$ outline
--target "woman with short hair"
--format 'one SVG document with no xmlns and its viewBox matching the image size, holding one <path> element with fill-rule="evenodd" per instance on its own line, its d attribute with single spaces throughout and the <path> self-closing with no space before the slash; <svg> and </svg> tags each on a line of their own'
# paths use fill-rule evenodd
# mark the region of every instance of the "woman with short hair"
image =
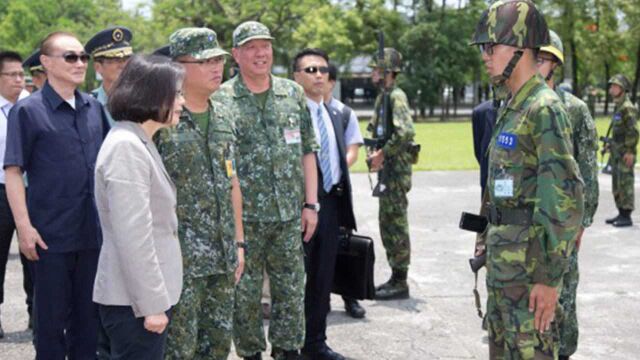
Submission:
<svg viewBox="0 0 640 360">
<path fill-rule="evenodd" d="M 103 235 L 103 240 L 94 287 L 93 300 L 98 303 L 103 335 L 107 338 L 100 341 L 109 347 L 109 357 L 113 359 L 162 359 L 171 309 L 178 301 L 182 287 L 182 259 L 177 233 L 176 190 L 166 171 L 152 139 L 158 129 L 174 126 L 178 123 L 184 101 L 181 90 L 184 73 L 181 67 L 165 58 L 150 56 L 133 56 L 109 93 L 108 109 L 116 122 L 105 139 L 98 155 L 95 173 L 95 197 Z"/>
</svg>

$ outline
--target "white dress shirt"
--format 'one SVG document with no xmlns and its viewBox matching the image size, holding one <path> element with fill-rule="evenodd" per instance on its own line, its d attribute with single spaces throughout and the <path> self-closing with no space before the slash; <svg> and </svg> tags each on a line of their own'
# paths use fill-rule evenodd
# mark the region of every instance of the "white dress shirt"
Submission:
<svg viewBox="0 0 640 360">
<path fill-rule="evenodd" d="M 3 163 L 0 163 L 0 183 L 5 184 L 5 172 L 3 167 L 6 147 L 6 139 L 7 133 L 8 119 L 9 113 L 14 104 L 0 95 L 0 161 Z M 19 94 L 18 101 L 30 95 L 25 89 Z"/>
<path fill-rule="evenodd" d="M 321 144 L 320 134 L 318 128 L 318 121 L 323 121 L 327 130 L 327 134 L 329 139 L 329 155 L 331 167 L 332 179 L 332 184 L 334 185 L 340 182 L 342 176 L 340 167 L 338 146 L 332 121 L 326 108 L 323 103 L 319 104 L 307 97 L 307 105 L 310 111 L 312 120 L 315 137 L 318 144 Z M 322 113 L 322 119 L 317 118 L 318 107 L 321 107 Z M 318 157 L 322 153 L 318 150 Z"/>
</svg>

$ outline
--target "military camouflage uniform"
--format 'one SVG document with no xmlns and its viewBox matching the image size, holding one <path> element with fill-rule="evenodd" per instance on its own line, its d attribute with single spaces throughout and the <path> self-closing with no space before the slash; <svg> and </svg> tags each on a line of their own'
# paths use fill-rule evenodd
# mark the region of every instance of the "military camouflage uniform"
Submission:
<svg viewBox="0 0 640 360">
<path fill-rule="evenodd" d="M 555 326 L 541 335 L 533 326 L 533 314 L 528 309 L 528 298 L 535 283 L 559 288 L 575 242 L 575 237 L 583 218 L 583 184 L 573 154 L 570 120 L 556 94 L 548 88 L 540 76 L 534 76 L 514 95 L 507 107 L 501 110 L 490 147 L 488 194 L 493 213 L 502 213 L 503 220 L 492 219 L 487 238 L 487 284 L 488 292 L 487 311 L 491 358 L 535 359 L 552 359 L 557 356 L 557 332 Z M 505 218 L 519 213 L 518 225 L 509 223 Z"/>
<path fill-rule="evenodd" d="M 627 94 L 615 100 L 615 108 L 612 120 L 611 154 L 612 178 L 612 190 L 617 208 L 630 211 L 634 210 L 634 166 L 630 167 L 626 166 L 623 160 L 624 154 L 629 153 L 636 155 L 639 134 L 637 126 L 638 110 L 630 100 Z"/>
<path fill-rule="evenodd" d="M 393 123 L 394 129 L 390 139 L 382 149 L 384 156 L 384 168 L 381 175 L 387 188 L 379 200 L 379 224 L 381 237 L 390 267 L 395 270 L 407 271 L 410 263 L 410 242 L 407 210 L 408 206 L 407 192 L 411 190 L 411 178 L 412 174 L 411 161 L 411 156 L 408 150 L 409 144 L 414 140 L 415 132 L 408 102 L 406 95 L 399 87 L 393 87 L 390 93 Z M 375 123 L 383 124 L 383 119 L 378 120 L 382 99 L 382 93 L 376 98 L 374 114 L 368 126 L 368 131 L 375 137 Z"/>
<path fill-rule="evenodd" d="M 584 213 L 581 225 L 586 228 L 592 224 L 594 215 L 598 206 L 599 186 L 598 188 L 597 137 L 595 123 L 586 104 L 581 100 L 566 91 L 556 88 L 556 92 L 565 106 L 572 128 L 572 135 L 574 151 L 574 157 L 578 164 L 581 175 L 584 181 Z M 579 332 L 576 310 L 576 296 L 579 279 L 578 260 L 578 249 L 574 249 L 569 258 L 569 267 L 563 277 L 563 285 L 559 300 L 563 310 L 562 320 L 558 322 L 560 339 L 559 354 L 565 356 L 569 356 L 576 352 Z"/>
<path fill-rule="evenodd" d="M 167 341 L 166 359 L 226 359 L 230 349 L 234 292 L 234 272 L 237 265 L 237 252 L 235 242 L 234 214 L 231 201 L 231 182 L 233 174 L 227 172 L 227 162 L 235 159 L 235 136 L 229 118 L 216 109 L 211 109 L 208 129 L 202 129 L 187 110 L 183 111 L 180 122 L 174 129 L 162 129 L 157 136 L 157 146 L 166 167 L 178 190 L 178 202 L 179 236 L 183 253 L 184 283 L 181 300 L 174 308 Z"/>
<path fill-rule="evenodd" d="M 302 204 L 304 200 L 304 178 L 301 161 L 304 154 L 314 153 L 318 149 L 302 88 L 292 81 L 272 76 L 264 108 L 246 86 L 240 75 L 222 85 L 212 98 L 216 107 L 224 108 L 237 129 L 237 170 L 243 193 L 243 216 L 247 251 L 244 274 L 237 287 L 234 320 L 234 343 L 239 356 L 249 356 L 266 349 L 260 301 L 265 267 L 270 279 L 272 304 L 269 332 L 269 340 L 273 347 L 285 350 L 301 349 L 304 341 L 304 272 L 300 223 Z"/>
<path fill-rule="evenodd" d="M 229 353 L 232 336 L 235 270 L 237 266 L 237 253 L 234 214 L 231 194 L 236 146 L 235 129 L 224 109 L 217 109 L 209 102 L 209 117 L 205 129 L 186 108 L 177 127 L 160 130 L 156 138 L 158 151 L 162 155 L 164 164 L 177 189 L 177 214 L 179 222 L 179 236 L 183 257 L 184 277 L 183 292 L 179 303 L 174 307 L 168 332 L 165 359 L 226 359 Z M 201 59 L 227 54 L 218 47 L 214 31 L 206 28 L 183 28 L 171 35 L 172 56 L 188 54 Z"/>
</svg>

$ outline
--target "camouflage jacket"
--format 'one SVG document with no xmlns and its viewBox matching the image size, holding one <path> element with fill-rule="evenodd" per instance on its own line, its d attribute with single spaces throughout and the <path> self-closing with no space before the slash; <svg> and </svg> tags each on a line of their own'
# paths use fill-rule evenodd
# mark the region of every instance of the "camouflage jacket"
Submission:
<svg viewBox="0 0 640 360">
<path fill-rule="evenodd" d="M 250 222 L 271 222 L 288 221 L 300 218 L 304 194 L 304 178 L 301 159 L 303 155 L 317 151 L 318 146 L 316 142 L 310 117 L 302 88 L 293 81 L 271 76 L 271 83 L 264 108 L 262 108 L 255 96 L 249 91 L 242 80 L 242 76 L 237 76 L 222 85 L 212 98 L 215 106 L 224 109 L 236 126 L 237 144 L 236 160 L 238 176 L 243 194 L 243 220 Z"/>
<path fill-rule="evenodd" d="M 588 227 L 592 224 L 594 215 L 598 206 L 599 191 L 598 180 L 598 167 L 597 158 L 598 140 L 596 126 L 587 106 L 584 102 L 570 93 L 556 87 L 556 92 L 565 106 L 572 128 L 572 136 L 574 151 L 574 157 L 578 164 L 581 175 L 584 182 L 584 215 L 582 223 L 583 227 Z"/>
<path fill-rule="evenodd" d="M 192 118 L 188 110 L 183 111 L 179 124 L 174 128 L 160 130 L 156 136 L 156 144 L 165 166 L 177 188 L 177 212 L 179 224 L 179 235 L 183 256 L 184 276 L 197 277 L 227 273 L 234 270 L 237 265 L 237 254 L 235 242 L 235 231 L 234 214 L 231 199 L 231 180 L 234 175 L 232 169 L 227 167 L 229 161 L 233 161 L 235 154 L 235 138 L 232 124 L 227 116 L 223 115 L 219 109 L 212 108 L 207 133 Z"/>
<path fill-rule="evenodd" d="M 612 128 L 611 156 L 617 156 L 621 157 L 626 153 L 636 154 L 639 135 L 637 126 L 638 114 L 638 109 L 633 104 L 626 94 L 625 96 L 615 100 L 616 104 L 611 124 Z"/>
<path fill-rule="evenodd" d="M 540 283 L 555 287 L 559 285 L 568 263 L 568 258 L 575 245 L 575 237 L 583 219 L 583 184 L 577 164 L 573 157 L 573 147 L 571 141 L 571 125 L 560 99 L 544 82 L 543 78 L 538 75 L 528 80 L 505 107 L 500 110 L 489 149 L 489 167 L 487 188 L 490 205 L 498 208 L 504 214 L 529 211 L 529 225 L 502 224 L 489 226 L 487 241 L 487 286 L 500 287 Z"/>
<path fill-rule="evenodd" d="M 384 168 L 387 178 L 387 185 L 392 189 L 398 187 L 405 191 L 409 191 L 411 187 L 411 157 L 407 150 L 410 143 L 414 140 L 415 132 L 409 104 L 405 93 L 398 87 L 391 88 L 390 99 L 392 111 L 393 131 L 388 141 L 383 148 L 384 160 Z M 384 126 L 384 119 L 379 119 L 382 103 L 382 94 L 379 94 L 375 102 L 374 113 L 368 125 L 367 129 L 370 133 L 372 138 L 376 138 L 376 124 Z"/>
</svg>

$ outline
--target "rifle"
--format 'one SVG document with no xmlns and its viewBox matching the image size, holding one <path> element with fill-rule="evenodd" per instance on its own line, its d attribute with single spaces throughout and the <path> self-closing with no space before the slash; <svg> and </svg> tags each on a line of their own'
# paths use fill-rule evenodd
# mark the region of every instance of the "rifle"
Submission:
<svg viewBox="0 0 640 360">
<path fill-rule="evenodd" d="M 611 133 L 613 125 L 613 120 L 609 126 L 606 135 L 599 138 L 600 142 L 602 142 L 602 148 L 600 152 L 601 156 L 603 160 L 607 152 L 610 152 L 611 148 L 612 139 L 611 138 Z M 601 173 L 607 174 L 611 174 L 611 163 L 610 165 L 611 158 L 610 154 L 608 160 Z"/>
<path fill-rule="evenodd" d="M 377 116 L 373 125 L 373 138 L 368 139 L 364 139 L 364 144 L 367 149 L 368 154 L 383 148 L 390 139 L 393 132 L 393 115 L 391 109 L 391 102 L 390 93 L 385 85 L 386 75 L 390 72 L 385 63 L 384 44 L 384 34 L 380 29 L 377 33 L 378 41 L 377 62 L 377 66 L 383 70 L 378 83 L 378 87 L 382 93 L 381 101 Z M 384 194 L 387 188 L 385 184 L 387 173 L 384 167 L 378 171 L 378 181 L 374 188 L 369 174 L 369 180 L 372 187 L 372 196 L 378 197 Z M 371 159 L 366 159 L 367 166 L 371 173 Z"/>
</svg>

